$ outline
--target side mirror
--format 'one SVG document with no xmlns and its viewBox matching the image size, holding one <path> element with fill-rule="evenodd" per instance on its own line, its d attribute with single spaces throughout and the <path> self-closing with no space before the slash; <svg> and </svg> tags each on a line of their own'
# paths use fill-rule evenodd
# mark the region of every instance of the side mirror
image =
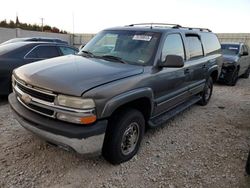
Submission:
<svg viewBox="0 0 250 188">
<path fill-rule="evenodd" d="M 242 56 L 248 56 L 249 55 L 247 51 L 244 51 L 242 54 Z"/>
<path fill-rule="evenodd" d="M 167 55 L 165 61 L 159 65 L 161 66 L 159 67 L 168 67 L 175 68 L 179 68 L 184 66 L 184 61 L 182 57 L 177 55 Z"/>
</svg>

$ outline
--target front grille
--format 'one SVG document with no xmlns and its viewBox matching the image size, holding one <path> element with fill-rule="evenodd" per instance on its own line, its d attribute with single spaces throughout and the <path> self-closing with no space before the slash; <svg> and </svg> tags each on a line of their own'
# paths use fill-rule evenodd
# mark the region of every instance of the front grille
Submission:
<svg viewBox="0 0 250 188">
<path fill-rule="evenodd" d="M 52 96 L 44 93 L 38 92 L 39 91 L 33 89 L 29 87 L 27 87 L 17 82 L 17 85 L 20 90 L 27 94 L 28 94 L 33 97 L 49 102 L 54 102 L 55 96 Z"/>
<path fill-rule="evenodd" d="M 37 112 L 41 112 L 42 114 L 46 114 L 50 116 L 53 116 L 54 115 L 54 111 L 52 110 L 51 110 L 44 108 L 31 104 L 25 104 L 30 108 L 36 110 Z"/>
<path fill-rule="evenodd" d="M 54 102 L 56 95 L 48 91 L 47 91 L 33 87 L 15 79 L 13 83 L 13 89 L 16 93 L 18 97 L 19 102 L 25 107 L 28 109 L 40 114 L 50 117 L 54 118 L 55 117 L 55 113 L 54 110 L 49 107 L 49 106 L 54 104 Z M 28 101 L 27 99 L 28 96 Z"/>
</svg>

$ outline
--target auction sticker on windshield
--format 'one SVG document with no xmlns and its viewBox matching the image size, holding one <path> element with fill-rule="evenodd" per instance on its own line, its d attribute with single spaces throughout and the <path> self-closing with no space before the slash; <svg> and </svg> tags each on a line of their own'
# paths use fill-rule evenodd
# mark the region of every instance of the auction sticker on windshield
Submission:
<svg viewBox="0 0 250 188">
<path fill-rule="evenodd" d="M 150 41 L 152 37 L 153 36 L 143 35 L 134 35 L 133 38 L 133 40 L 137 40 L 146 41 Z"/>
</svg>

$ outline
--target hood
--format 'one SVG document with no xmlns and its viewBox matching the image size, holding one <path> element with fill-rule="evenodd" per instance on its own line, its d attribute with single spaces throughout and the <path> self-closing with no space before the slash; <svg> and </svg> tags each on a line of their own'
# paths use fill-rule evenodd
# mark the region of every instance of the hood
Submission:
<svg viewBox="0 0 250 188">
<path fill-rule="evenodd" d="M 237 55 L 229 55 L 223 54 L 223 61 L 226 62 L 237 62 L 239 58 Z"/>
<path fill-rule="evenodd" d="M 36 62 L 31 64 L 25 65 L 15 70 L 14 73 L 18 78 L 31 85 L 50 90 L 59 93 L 71 95 L 76 96 L 80 96 L 86 91 L 90 89 L 101 85 L 110 82 L 142 73 L 143 71 L 143 67 L 139 66 L 124 64 L 117 62 L 110 62 L 105 60 L 92 58 L 88 58 L 80 56 L 74 55 L 69 55 Z"/>
</svg>

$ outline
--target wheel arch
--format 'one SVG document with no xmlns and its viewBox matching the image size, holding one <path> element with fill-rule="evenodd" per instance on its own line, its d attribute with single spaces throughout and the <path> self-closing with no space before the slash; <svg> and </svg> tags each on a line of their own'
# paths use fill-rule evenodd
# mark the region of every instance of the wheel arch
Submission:
<svg viewBox="0 0 250 188">
<path fill-rule="evenodd" d="M 125 108 L 133 108 L 138 110 L 141 111 L 144 116 L 146 121 L 149 117 L 150 117 L 153 111 L 153 93 L 151 89 L 149 88 L 139 88 L 141 89 L 132 90 L 128 92 L 124 93 L 112 98 L 112 99 L 107 102 L 101 114 L 101 118 L 106 118 L 111 116 L 115 113 Z"/>
</svg>

